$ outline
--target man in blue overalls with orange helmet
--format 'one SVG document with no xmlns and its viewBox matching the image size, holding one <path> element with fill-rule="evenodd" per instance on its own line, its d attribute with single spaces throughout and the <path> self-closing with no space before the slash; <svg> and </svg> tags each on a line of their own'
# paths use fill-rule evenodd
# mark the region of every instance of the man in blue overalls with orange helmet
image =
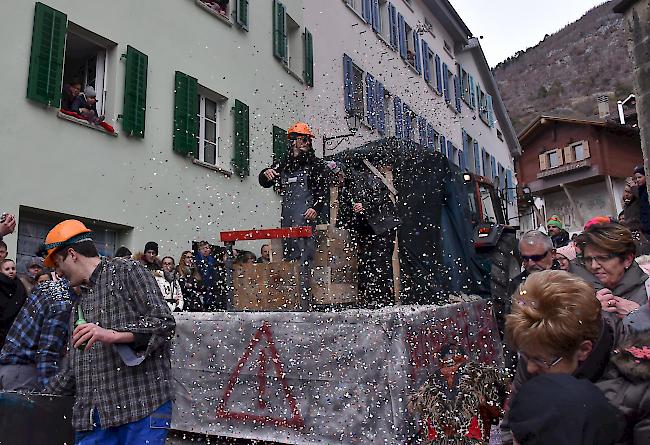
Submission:
<svg viewBox="0 0 650 445">
<path fill-rule="evenodd" d="M 288 129 L 288 138 L 291 144 L 285 157 L 278 163 L 261 171 L 259 178 L 260 185 L 266 188 L 277 185 L 282 195 L 281 227 L 315 226 L 318 215 L 321 213 L 329 195 L 329 181 L 331 173 L 324 161 L 316 157 L 312 144 L 314 136 L 309 126 L 302 122 L 298 122 Z M 284 259 L 289 260 L 301 260 L 305 270 L 312 266 L 315 248 L 313 235 L 311 238 L 289 239 L 284 242 Z"/>
</svg>

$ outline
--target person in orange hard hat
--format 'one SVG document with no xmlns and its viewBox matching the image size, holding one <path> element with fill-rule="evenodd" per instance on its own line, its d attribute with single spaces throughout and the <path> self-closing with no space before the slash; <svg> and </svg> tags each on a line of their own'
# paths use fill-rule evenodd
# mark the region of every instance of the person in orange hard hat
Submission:
<svg viewBox="0 0 650 445">
<path fill-rule="evenodd" d="M 283 197 L 281 221 L 281 227 L 289 227 L 314 225 L 318 216 L 322 211 L 329 195 L 329 182 L 331 174 L 324 161 L 316 157 L 312 142 L 314 135 L 308 125 L 302 122 L 298 122 L 288 129 L 289 149 L 284 157 L 276 164 L 263 170 L 259 176 L 260 186 L 267 188 L 277 185 Z M 287 260 L 300 258 L 300 252 L 295 249 L 289 249 Z"/>
<path fill-rule="evenodd" d="M 330 170 L 322 159 L 316 157 L 312 143 L 314 135 L 309 126 L 302 122 L 298 122 L 288 129 L 289 148 L 285 156 L 274 165 L 261 171 L 259 178 L 260 185 L 266 188 L 277 186 L 282 196 L 281 227 L 311 226 L 315 227 L 317 218 L 322 211 L 329 195 L 329 185 L 332 175 Z M 310 266 L 313 261 L 314 251 L 314 237 L 303 239 L 289 239 L 284 241 L 284 259 L 289 260 L 302 260 L 303 264 Z"/>
<path fill-rule="evenodd" d="M 62 370 L 51 379 L 45 391 L 49 393 L 75 396 L 72 419 L 76 444 L 105 443 L 136 444 L 144 443 L 164 445 L 171 417 L 173 395 L 170 356 L 171 339 L 175 329 L 175 321 L 154 277 L 144 266 L 135 261 L 122 258 L 100 258 L 89 229 L 79 220 L 67 220 L 58 224 L 48 233 L 42 250 L 48 252 L 44 263 L 70 282 L 70 286 L 81 286 L 81 292 L 72 309 L 77 321 L 73 332 L 69 357 Z"/>
</svg>

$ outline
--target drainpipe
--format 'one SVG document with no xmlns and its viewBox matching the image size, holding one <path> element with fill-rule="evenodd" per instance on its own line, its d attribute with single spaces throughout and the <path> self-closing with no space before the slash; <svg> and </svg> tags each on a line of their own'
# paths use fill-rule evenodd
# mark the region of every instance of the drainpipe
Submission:
<svg viewBox="0 0 650 445">
<path fill-rule="evenodd" d="M 564 192 L 571 206 L 573 215 L 577 222 L 579 222 L 578 227 L 583 227 L 585 223 L 584 219 L 581 213 L 572 196 L 569 191 L 568 187 L 564 184 L 560 184 L 560 186 Z"/>
<path fill-rule="evenodd" d="M 611 213 L 610 213 L 613 217 L 617 218 L 618 214 L 616 206 L 615 197 L 614 193 L 612 180 L 610 175 L 607 175 L 605 179 L 610 199 Z"/>
</svg>

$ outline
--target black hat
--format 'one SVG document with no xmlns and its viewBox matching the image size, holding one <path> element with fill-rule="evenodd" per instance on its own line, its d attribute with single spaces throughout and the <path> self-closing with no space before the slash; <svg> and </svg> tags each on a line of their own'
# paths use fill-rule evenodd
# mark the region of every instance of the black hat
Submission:
<svg viewBox="0 0 650 445">
<path fill-rule="evenodd" d="M 156 255 L 158 255 L 159 249 L 159 247 L 157 243 L 152 241 L 150 241 L 145 244 L 144 251 L 145 253 L 150 250 L 155 252 Z"/>
<path fill-rule="evenodd" d="M 610 405 L 602 392 L 590 381 L 576 378 L 567 374 L 542 374 L 524 383 L 514 397 L 509 412 L 510 427 L 514 437 L 521 445 L 613 445 L 620 436 L 622 424 L 616 409 Z"/>
<path fill-rule="evenodd" d="M 115 257 L 118 258 L 130 257 L 132 256 L 132 252 L 126 247 L 124 246 L 120 246 L 115 253 Z"/>
<path fill-rule="evenodd" d="M 645 170 L 643 165 L 639 165 L 634 168 L 634 174 L 640 174 L 644 176 L 645 176 Z"/>
</svg>

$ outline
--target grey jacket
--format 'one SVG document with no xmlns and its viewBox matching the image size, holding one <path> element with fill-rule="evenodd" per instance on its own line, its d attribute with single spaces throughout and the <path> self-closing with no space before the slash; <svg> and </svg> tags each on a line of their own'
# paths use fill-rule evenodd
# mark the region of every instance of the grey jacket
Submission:
<svg viewBox="0 0 650 445">
<path fill-rule="evenodd" d="M 625 421 L 625 433 L 617 444 L 636 445 L 646 444 L 650 442 L 650 357 L 643 358 L 643 353 L 636 357 L 626 348 L 631 346 L 638 348 L 636 352 L 644 347 L 650 347 L 650 331 L 632 337 L 613 351 L 610 357 L 610 364 L 602 377 L 596 384 L 605 395 L 609 402 L 621 412 Z"/>
<path fill-rule="evenodd" d="M 627 269 L 622 279 L 617 285 L 610 289 L 613 295 L 633 301 L 638 304 L 643 305 L 648 303 L 648 294 L 645 285 L 645 281 L 650 277 L 640 268 L 636 262 L 633 262 L 629 269 Z M 597 291 L 605 288 L 594 276 L 583 267 L 578 264 L 573 264 L 571 272 L 579 276 L 592 284 Z"/>
</svg>

